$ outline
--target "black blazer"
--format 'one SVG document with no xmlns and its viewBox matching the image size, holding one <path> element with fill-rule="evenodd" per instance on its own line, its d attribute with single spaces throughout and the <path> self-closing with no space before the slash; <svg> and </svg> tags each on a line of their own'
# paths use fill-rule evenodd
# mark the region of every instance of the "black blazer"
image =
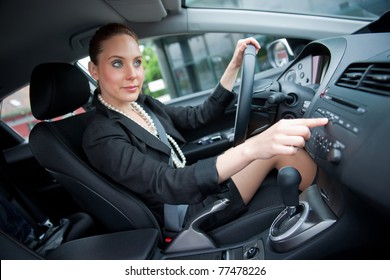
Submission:
<svg viewBox="0 0 390 280">
<path fill-rule="evenodd" d="M 107 109 L 95 98 L 96 114 L 84 133 L 83 140 L 83 148 L 91 164 L 98 170 L 137 194 L 153 210 L 161 214 L 163 204 L 193 204 L 201 202 L 208 194 L 220 192 L 216 167 L 216 157 L 205 159 L 186 167 L 177 169 L 169 166 L 170 148 L 132 120 L 117 112 Z M 223 116 L 225 109 L 234 98 L 234 94 L 226 90 L 219 83 L 213 93 L 203 104 L 194 107 L 168 106 L 147 95 L 140 95 L 137 101 L 141 106 L 148 106 L 156 115 L 169 135 L 177 141 L 179 145 L 186 142 L 179 131 L 188 129 L 192 130 L 203 126 L 219 117 Z"/>
</svg>

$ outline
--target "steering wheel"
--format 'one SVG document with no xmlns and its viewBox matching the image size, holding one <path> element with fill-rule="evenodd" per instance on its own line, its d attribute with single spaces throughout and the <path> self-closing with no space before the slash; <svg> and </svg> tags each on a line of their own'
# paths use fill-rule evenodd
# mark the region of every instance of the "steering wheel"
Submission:
<svg viewBox="0 0 390 280">
<path fill-rule="evenodd" d="M 241 81 L 238 99 L 236 113 L 234 131 L 233 147 L 234 147 L 244 142 L 246 138 L 251 110 L 251 105 L 253 92 L 253 88 L 255 67 L 255 61 L 256 53 L 254 45 L 247 45 L 246 50 L 245 48 L 241 72 Z"/>
</svg>

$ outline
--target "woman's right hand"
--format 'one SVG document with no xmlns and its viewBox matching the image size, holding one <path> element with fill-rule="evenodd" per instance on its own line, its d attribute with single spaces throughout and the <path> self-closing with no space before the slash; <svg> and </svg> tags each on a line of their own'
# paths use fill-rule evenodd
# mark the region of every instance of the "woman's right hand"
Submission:
<svg viewBox="0 0 390 280">
<path fill-rule="evenodd" d="M 235 147 L 228 150 L 217 158 L 217 168 L 219 176 L 219 183 L 234 175 L 256 160 L 266 160 L 281 155 L 293 155 L 297 154 L 298 150 L 304 147 L 306 142 L 311 136 L 310 128 L 327 125 L 328 121 L 328 118 L 318 118 L 306 119 L 303 118 L 299 119 L 282 119 L 263 132 L 248 139 L 243 143 Z"/>
<path fill-rule="evenodd" d="M 297 151 L 305 146 L 305 142 L 309 139 L 311 134 L 310 129 L 319 126 L 325 126 L 328 122 L 328 118 L 311 118 L 309 119 L 302 118 L 298 119 L 282 119 L 263 132 L 248 139 L 243 143 L 245 146 L 245 152 L 248 156 L 252 155 L 253 159 L 268 159 L 278 155 L 293 155 L 297 153 Z"/>
</svg>

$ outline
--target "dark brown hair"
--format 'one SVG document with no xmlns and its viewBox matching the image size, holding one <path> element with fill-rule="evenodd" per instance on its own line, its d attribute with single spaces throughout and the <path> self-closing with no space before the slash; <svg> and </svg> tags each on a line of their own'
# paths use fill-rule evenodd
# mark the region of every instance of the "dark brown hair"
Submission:
<svg viewBox="0 0 390 280">
<path fill-rule="evenodd" d="M 123 24 L 119 23 L 110 23 L 105 25 L 104 25 L 97 30 L 94 35 L 90 41 L 89 48 L 89 56 L 92 62 L 96 65 L 98 64 L 98 56 L 103 50 L 102 44 L 105 41 L 116 35 L 121 35 L 123 34 L 128 35 L 135 39 L 138 44 L 138 37 L 134 31 L 127 26 Z"/>
</svg>

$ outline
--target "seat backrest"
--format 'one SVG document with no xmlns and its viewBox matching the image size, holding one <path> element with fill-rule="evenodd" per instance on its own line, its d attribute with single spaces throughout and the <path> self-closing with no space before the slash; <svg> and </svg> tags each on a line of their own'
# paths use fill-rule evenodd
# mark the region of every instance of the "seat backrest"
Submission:
<svg viewBox="0 0 390 280">
<path fill-rule="evenodd" d="M 72 112 L 86 104 L 91 95 L 88 79 L 82 71 L 74 65 L 63 63 L 45 63 L 37 66 L 33 71 L 31 76 L 30 93 L 31 110 L 35 118 L 43 121 L 35 125 L 30 134 L 29 141 L 32 152 L 40 164 L 70 193 L 83 209 L 104 226 L 107 230 L 112 232 L 126 230 L 146 228 L 154 228 L 159 229 L 158 223 L 151 211 L 147 208 L 145 204 L 132 193 L 95 170 L 88 162 L 82 148 L 82 138 L 83 132 L 94 113 L 94 110 L 61 119 L 46 121 Z"/>
</svg>

